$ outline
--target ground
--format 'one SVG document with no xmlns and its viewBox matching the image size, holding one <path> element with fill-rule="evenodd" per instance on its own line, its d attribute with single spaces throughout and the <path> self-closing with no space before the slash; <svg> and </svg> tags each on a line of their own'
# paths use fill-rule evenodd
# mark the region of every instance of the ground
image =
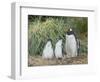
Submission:
<svg viewBox="0 0 100 82">
<path fill-rule="evenodd" d="M 49 59 L 42 59 L 42 57 L 40 56 L 29 56 L 28 59 L 28 66 L 39 66 L 52 65 L 66 65 L 79 64 L 88 64 L 88 62 L 87 55 L 82 54 L 82 55 L 75 57 L 70 58 L 66 58 L 66 54 L 62 59 L 55 59 L 57 58 Z"/>
</svg>

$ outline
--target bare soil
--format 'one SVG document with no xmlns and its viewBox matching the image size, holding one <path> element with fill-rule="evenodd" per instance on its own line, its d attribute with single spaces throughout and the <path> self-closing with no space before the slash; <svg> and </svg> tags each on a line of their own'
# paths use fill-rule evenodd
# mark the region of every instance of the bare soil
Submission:
<svg viewBox="0 0 100 82">
<path fill-rule="evenodd" d="M 85 55 L 83 54 L 81 55 L 76 57 L 68 58 L 67 59 L 66 55 L 61 59 L 54 58 L 52 59 L 44 59 L 40 56 L 29 56 L 28 59 L 28 66 L 40 66 L 53 65 L 67 65 L 80 64 L 88 64 L 88 59 L 86 53 Z"/>
</svg>

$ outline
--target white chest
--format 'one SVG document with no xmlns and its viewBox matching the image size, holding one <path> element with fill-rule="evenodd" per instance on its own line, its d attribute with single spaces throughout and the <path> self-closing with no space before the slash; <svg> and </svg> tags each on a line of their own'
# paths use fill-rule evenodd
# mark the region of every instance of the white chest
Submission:
<svg viewBox="0 0 100 82">
<path fill-rule="evenodd" d="M 50 59 L 53 58 L 54 55 L 52 45 L 50 41 L 48 42 L 47 43 L 44 48 L 42 56 L 42 58 L 46 59 Z"/>
<path fill-rule="evenodd" d="M 60 40 L 56 43 L 55 48 L 55 54 L 56 58 L 62 58 L 62 40 Z"/>
<path fill-rule="evenodd" d="M 76 57 L 77 55 L 77 43 L 74 35 L 66 35 L 66 52 L 68 57 Z"/>
</svg>

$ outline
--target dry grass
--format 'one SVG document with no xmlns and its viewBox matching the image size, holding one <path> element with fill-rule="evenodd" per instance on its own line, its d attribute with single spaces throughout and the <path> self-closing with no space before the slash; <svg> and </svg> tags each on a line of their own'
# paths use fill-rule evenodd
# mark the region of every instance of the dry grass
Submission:
<svg viewBox="0 0 100 82">
<path fill-rule="evenodd" d="M 29 56 L 28 59 L 28 66 L 39 66 L 52 65 L 66 65 L 79 64 L 87 64 L 88 62 L 87 56 L 86 55 L 83 55 L 79 56 L 70 58 L 66 58 L 66 56 L 65 56 L 61 59 L 55 59 L 57 58 L 49 59 L 42 59 L 42 57 L 40 56 L 36 56 L 32 57 L 34 56 Z"/>
</svg>

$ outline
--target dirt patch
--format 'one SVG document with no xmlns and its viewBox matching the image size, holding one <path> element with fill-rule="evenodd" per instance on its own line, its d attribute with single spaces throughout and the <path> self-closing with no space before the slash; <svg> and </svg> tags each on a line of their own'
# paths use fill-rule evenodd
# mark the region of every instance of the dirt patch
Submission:
<svg viewBox="0 0 100 82">
<path fill-rule="evenodd" d="M 40 56 L 36 56 L 32 57 L 34 56 L 29 56 L 28 59 L 28 66 L 39 66 L 52 65 L 66 65 L 79 64 L 87 64 L 88 62 L 87 56 L 85 55 L 80 55 L 80 56 L 69 58 L 68 59 L 65 55 L 62 59 L 55 59 L 57 58 L 49 59 L 44 59 Z"/>
</svg>

